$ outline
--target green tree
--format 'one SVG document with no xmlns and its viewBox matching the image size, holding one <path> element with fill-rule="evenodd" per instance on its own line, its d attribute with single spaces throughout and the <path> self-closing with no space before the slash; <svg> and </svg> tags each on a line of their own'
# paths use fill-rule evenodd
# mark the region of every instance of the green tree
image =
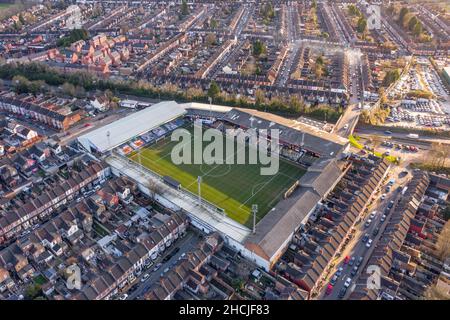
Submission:
<svg viewBox="0 0 450 320">
<path fill-rule="evenodd" d="M 360 11 L 354 4 L 350 4 L 352 5 L 349 5 L 348 9 L 348 13 L 352 16 L 361 16 L 361 12 Z"/>
<path fill-rule="evenodd" d="M 22 25 L 24 25 L 26 23 L 24 18 L 22 14 L 19 14 L 19 20 Z"/>
<path fill-rule="evenodd" d="M 413 16 L 408 22 L 408 29 L 411 31 L 413 31 L 415 26 L 419 21 L 416 16 Z"/>
<path fill-rule="evenodd" d="M 24 294 L 25 298 L 30 300 L 36 298 L 41 292 L 41 287 L 37 284 L 30 284 L 26 289 Z"/>
<path fill-rule="evenodd" d="M 422 24 L 419 20 L 415 25 L 413 29 L 413 32 L 414 36 L 418 37 L 423 33 L 423 29 Z"/>
<path fill-rule="evenodd" d="M 398 69 L 393 69 L 395 70 L 390 70 L 388 71 L 383 79 L 382 84 L 383 86 L 387 87 L 391 84 L 398 80 L 400 77 L 400 73 Z"/>
<path fill-rule="evenodd" d="M 216 98 L 220 93 L 221 90 L 220 89 L 219 85 L 213 80 L 212 82 L 211 80 L 210 86 L 208 90 L 208 96 L 212 98 Z"/>
<path fill-rule="evenodd" d="M 189 8 L 186 0 L 183 0 L 181 6 L 181 13 L 183 16 L 187 16 L 189 13 Z"/>
<path fill-rule="evenodd" d="M 210 28 L 215 29 L 218 27 L 218 23 L 216 19 L 211 19 L 210 24 Z"/>
<path fill-rule="evenodd" d="M 264 43 L 258 39 L 253 44 L 253 55 L 256 57 L 258 57 L 262 55 L 266 52 L 266 48 Z"/>
<path fill-rule="evenodd" d="M 367 23 L 366 19 L 364 17 L 360 17 L 358 20 L 357 25 L 357 31 L 360 33 L 364 33 L 366 31 Z"/>
<path fill-rule="evenodd" d="M 403 24 L 404 18 L 405 17 L 408 12 L 409 14 L 409 9 L 405 7 L 402 7 L 399 14 L 399 23 L 402 24 Z"/>
</svg>

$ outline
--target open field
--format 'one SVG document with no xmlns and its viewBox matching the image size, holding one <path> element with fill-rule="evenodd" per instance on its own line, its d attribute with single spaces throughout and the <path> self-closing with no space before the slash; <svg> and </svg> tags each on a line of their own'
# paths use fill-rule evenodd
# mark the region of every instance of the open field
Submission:
<svg viewBox="0 0 450 320">
<path fill-rule="evenodd" d="M 225 210 L 227 215 L 238 222 L 250 227 L 253 221 L 251 211 L 252 204 L 258 204 L 257 222 L 282 198 L 284 192 L 290 187 L 306 172 L 301 168 L 290 162 L 280 159 L 279 170 L 277 174 L 268 176 L 260 175 L 261 164 L 239 164 L 231 165 L 227 164 L 209 165 L 204 164 L 200 165 L 190 164 L 175 165 L 171 160 L 171 151 L 176 143 L 167 138 L 139 151 L 141 164 L 162 176 L 169 176 L 176 180 L 186 189 L 197 195 L 197 177 L 202 175 L 201 196 L 206 200 Z M 135 153 L 130 155 L 130 159 L 139 162 L 139 155 Z M 248 146 L 237 146 L 236 150 L 248 152 Z"/>
</svg>

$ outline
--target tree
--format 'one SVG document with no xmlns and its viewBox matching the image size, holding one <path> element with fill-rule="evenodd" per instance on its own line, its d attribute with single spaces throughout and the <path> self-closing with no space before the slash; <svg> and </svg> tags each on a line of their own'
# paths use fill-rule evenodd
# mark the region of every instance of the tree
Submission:
<svg viewBox="0 0 450 320">
<path fill-rule="evenodd" d="M 349 5 L 348 9 L 348 13 L 352 16 L 361 16 L 361 12 L 360 11 L 354 4 L 350 4 L 352 5 Z"/>
<path fill-rule="evenodd" d="M 215 29 L 218 27 L 218 23 L 216 19 L 211 19 L 210 24 L 210 28 Z"/>
<path fill-rule="evenodd" d="M 147 182 L 147 188 L 149 189 L 150 193 L 150 197 L 154 200 L 156 196 L 157 195 L 162 193 L 162 189 L 161 188 L 153 179 L 149 179 Z"/>
<path fill-rule="evenodd" d="M 209 33 L 208 33 L 205 39 L 205 44 L 209 47 L 215 44 L 216 42 L 216 37 L 215 33 L 211 33 L 213 32 Z"/>
<path fill-rule="evenodd" d="M 212 82 L 211 80 L 210 86 L 208 90 L 208 96 L 212 98 L 216 98 L 220 93 L 220 88 L 218 84 L 213 80 Z"/>
<path fill-rule="evenodd" d="M 41 286 L 37 284 L 30 284 L 26 289 L 24 294 L 25 298 L 30 300 L 36 298 L 41 292 Z"/>
<path fill-rule="evenodd" d="M 189 13 L 189 8 L 186 0 L 183 0 L 182 3 L 181 8 L 181 12 L 182 16 L 187 16 Z"/>
<path fill-rule="evenodd" d="M 255 57 L 259 57 L 264 54 L 265 54 L 266 50 L 265 44 L 261 41 L 258 38 L 253 44 L 253 54 Z"/>
<path fill-rule="evenodd" d="M 76 90 L 74 85 L 70 83 L 66 82 L 65 82 L 62 87 L 62 92 L 66 95 L 73 96 L 71 97 L 75 96 Z"/>
<path fill-rule="evenodd" d="M 447 221 L 445 225 L 443 227 L 440 234 L 439 234 L 435 252 L 437 256 L 441 261 L 445 261 L 446 259 L 450 258 L 450 221 Z"/>
<path fill-rule="evenodd" d="M 411 31 L 413 31 L 415 26 L 419 21 L 416 16 L 413 16 L 408 22 L 408 29 Z"/>
<path fill-rule="evenodd" d="M 412 31 L 414 36 L 418 37 L 422 34 L 423 30 L 422 24 L 419 20 L 415 25 L 413 29 L 413 31 Z"/>
<path fill-rule="evenodd" d="M 428 287 L 424 294 L 424 299 L 429 300 L 448 300 L 450 299 L 450 295 L 441 289 L 439 289 L 436 285 L 432 285 Z"/>
<path fill-rule="evenodd" d="M 403 24 L 404 19 L 405 15 L 409 12 L 409 9 L 405 7 L 402 7 L 399 14 L 399 23 L 402 24 Z"/>
<path fill-rule="evenodd" d="M 22 14 L 19 14 L 19 20 L 22 25 L 24 25 L 26 23 L 24 18 Z"/>
<path fill-rule="evenodd" d="M 366 31 L 367 23 L 366 19 L 364 17 L 360 17 L 358 20 L 357 25 L 357 31 L 360 33 L 364 33 Z"/>
<path fill-rule="evenodd" d="M 255 103 L 257 107 L 258 107 L 265 103 L 266 101 L 265 92 L 263 90 L 259 89 L 258 88 L 255 92 Z"/>
<path fill-rule="evenodd" d="M 442 210 L 443 219 L 447 221 L 450 219 L 450 205 L 449 203 L 443 211 Z"/>
<path fill-rule="evenodd" d="M 388 71 L 383 79 L 382 85 L 385 87 L 387 87 L 396 81 L 400 78 L 400 73 L 398 69 L 393 69 L 395 70 L 390 70 Z"/>
</svg>

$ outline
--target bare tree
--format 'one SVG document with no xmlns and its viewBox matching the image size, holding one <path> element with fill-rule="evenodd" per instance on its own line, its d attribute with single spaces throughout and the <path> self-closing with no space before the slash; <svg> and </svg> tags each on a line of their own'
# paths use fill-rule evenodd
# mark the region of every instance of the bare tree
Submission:
<svg viewBox="0 0 450 320">
<path fill-rule="evenodd" d="M 424 298 L 428 300 L 448 300 L 450 299 L 450 295 L 437 287 L 436 285 L 431 285 L 433 286 L 428 287 L 424 294 Z"/>
<path fill-rule="evenodd" d="M 150 193 L 150 197 L 154 200 L 156 196 L 157 195 L 162 193 L 162 189 L 161 188 L 154 179 L 148 179 L 146 187 L 149 189 Z"/>
<path fill-rule="evenodd" d="M 446 222 L 446 223 L 442 229 L 437 241 L 435 253 L 442 261 L 444 261 L 449 258 L 450 258 L 450 220 Z"/>
</svg>

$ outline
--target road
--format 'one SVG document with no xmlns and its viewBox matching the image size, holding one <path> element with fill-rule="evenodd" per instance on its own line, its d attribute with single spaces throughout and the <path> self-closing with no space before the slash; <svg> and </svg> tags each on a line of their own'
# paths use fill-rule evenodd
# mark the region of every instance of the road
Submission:
<svg viewBox="0 0 450 320">
<path fill-rule="evenodd" d="M 321 299 L 326 300 L 334 300 L 339 299 L 339 292 L 342 289 L 347 278 L 352 278 L 351 284 L 347 290 L 344 299 L 349 296 L 357 279 L 360 275 L 372 252 L 380 238 L 391 216 L 387 213 L 385 220 L 381 221 L 383 215 L 390 201 L 396 202 L 399 197 L 401 197 L 401 192 L 397 191 L 398 188 L 402 189 L 410 179 L 411 175 L 399 176 L 400 172 L 404 170 L 402 167 L 396 167 L 390 172 L 390 177 L 396 180 L 392 186 L 390 191 L 386 196 L 386 200 L 381 200 L 381 195 L 386 192 L 386 185 L 381 185 L 379 194 L 371 207 L 364 214 L 360 223 L 355 226 L 355 232 L 353 238 L 349 243 L 335 266 L 336 270 L 340 267 L 344 268 L 333 288 L 331 294 L 325 295 L 326 285 L 321 292 Z M 356 261 L 360 256 L 364 259 L 359 266 L 356 274 L 352 276 L 351 273 L 355 265 L 344 264 L 344 260 L 347 255 L 351 259 L 354 256 Z M 369 249 L 366 245 L 366 241 L 362 242 L 366 233 L 373 242 Z M 366 223 L 370 217 L 371 212 L 375 212 L 375 217 L 367 228 Z M 335 273 L 333 271 L 328 278 L 327 284 Z M 373 232 L 378 229 L 378 233 Z"/>
<path fill-rule="evenodd" d="M 138 284 L 138 288 L 133 292 L 129 294 L 127 300 L 134 300 L 139 298 L 143 296 L 149 289 L 161 276 L 166 268 L 169 268 L 173 266 L 183 254 L 192 250 L 196 245 L 199 241 L 198 234 L 191 231 L 186 234 L 186 236 L 180 239 L 165 252 L 165 254 L 159 257 L 154 261 L 154 265 L 146 271 L 141 274 L 133 284 Z M 172 257 L 168 261 L 164 263 L 161 262 L 164 257 L 169 253 L 173 251 L 176 247 L 181 249 Z M 141 280 L 145 274 L 150 274 L 149 278 L 145 282 L 141 282 Z M 154 271 L 154 266 L 159 263 L 163 263 L 157 271 Z"/>
<path fill-rule="evenodd" d="M 373 128 L 358 128 L 354 131 L 360 136 L 367 135 L 374 135 L 381 136 L 381 139 L 385 138 L 387 139 L 391 138 L 392 139 L 412 139 L 408 137 L 409 132 L 400 133 L 402 132 L 393 132 L 390 134 L 386 134 L 385 131 L 389 131 L 390 127 L 385 127 L 377 129 Z M 443 143 L 450 144 L 450 138 L 448 137 L 436 135 L 431 135 L 427 136 L 419 133 L 419 138 L 414 140 L 430 142 L 439 142 Z"/>
<path fill-rule="evenodd" d="M 339 135 L 346 138 L 352 133 L 358 121 L 361 110 L 359 106 L 363 104 L 362 85 L 362 77 L 361 56 L 361 52 L 349 52 L 349 75 L 350 79 L 349 84 L 350 99 L 349 104 L 339 120 L 334 127 L 333 131 Z"/>
</svg>

